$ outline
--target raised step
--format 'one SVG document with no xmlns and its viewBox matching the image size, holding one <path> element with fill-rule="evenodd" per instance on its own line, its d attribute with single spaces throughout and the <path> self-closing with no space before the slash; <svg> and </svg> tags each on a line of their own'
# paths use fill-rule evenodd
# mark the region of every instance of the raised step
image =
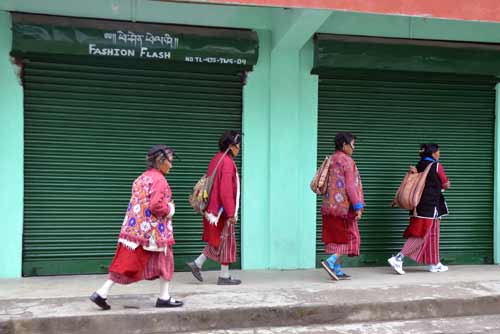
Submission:
<svg viewBox="0 0 500 334">
<path fill-rule="evenodd" d="M 463 317 L 424 319 L 407 321 L 377 322 L 361 323 L 337 325 L 321 324 L 323 325 L 298 326 L 276 327 L 264 327 L 249 329 L 238 329 L 190 332 L 185 334 L 473 334 L 496 334 L 500 333 L 500 315 L 490 315 L 488 316 Z"/>
</svg>

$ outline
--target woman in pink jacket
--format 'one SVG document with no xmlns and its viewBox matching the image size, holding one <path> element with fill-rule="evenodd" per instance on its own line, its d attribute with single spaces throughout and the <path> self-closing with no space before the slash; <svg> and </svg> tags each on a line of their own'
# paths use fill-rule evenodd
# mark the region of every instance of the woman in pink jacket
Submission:
<svg viewBox="0 0 500 334">
<path fill-rule="evenodd" d="M 173 166 L 174 150 L 166 145 L 154 145 L 148 152 L 146 157 L 148 169 L 135 180 L 133 184 L 131 197 L 118 239 L 118 244 L 115 256 L 110 266 L 108 279 L 103 286 L 90 296 L 90 300 L 103 309 L 108 311 L 111 307 L 107 302 L 108 293 L 114 284 L 129 284 L 143 280 L 149 280 L 160 279 L 160 295 L 156 302 L 156 307 L 178 307 L 184 304 L 169 295 L 169 283 L 172 278 L 174 269 L 174 260 L 172 247 L 175 242 L 173 233 L 172 218 L 175 212 L 175 208 L 170 187 L 165 177 Z"/>
<path fill-rule="evenodd" d="M 321 209 L 323 221 L 322 230 L 322 238 L 325 245 L 325 253 L 331 256 L 321 263 L 323 267 L 334 280 L 347 279 L 351 276 L 344 273 L 341 268 L 341 255 L 359 256 L 360 248 L 360 236 L 358 226 L 358 222 L 362 215 L 364 207 L 364 197 L 360 175 L 352 156 L 355 146 L 355 136 L 348 132 L 336 133 L 335 142 L 336 151 L 330 158 L 331 163 L 329 168 L 328 187 L 323 199 L 323 203 Z"/>
<path fill-rule="evenodd" d="M 191 270 L 194 277 L 199 281 L 204 281 L 201 273 L 201 269 L 207 258 L 211 259 L 221 264 L 221 271 L 217 283 L 219 285 L 237 285 L 241 283 L 241 280 L 232 278 L 229 273 L 229 264 L 236 262 L 236 242 L 234 225 L 237 223 L 240 192 L 240 184 L 238 172 L 234 159 L 239 153 L 241 141 L 241 134 L 237 131 L 227 131 L 220 137 L 219 144 L 219 151 L 212 159 L 208 166 L 207 175 L 211 175 L 215 172 L 215 176 L 209 199 L 208 205 L 203 220 L 203 233 L 202 240 L 208 243 L 198 258 L 193 261 L 187 263 Z"/>
</svg>

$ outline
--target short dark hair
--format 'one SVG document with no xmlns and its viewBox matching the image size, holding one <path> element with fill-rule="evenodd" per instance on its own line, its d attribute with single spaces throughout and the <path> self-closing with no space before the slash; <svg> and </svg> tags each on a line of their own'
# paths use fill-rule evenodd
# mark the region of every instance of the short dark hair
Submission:
<svg viewBox="0 0 500 334">
<path fill-rule="evenodd" d="M 170 154 L 174 155 L 175 153 L 174 149 L 166 145 L 162 144 L 155 144 L 149 149 L 146 157 L 147 165 L 148 168 L 158 168 L 158 162 L 162 162 L 166 159 L 167 159 L 169 154 Z"/>
<path fill-rule="evenodd" d="M 430 143 L 426 144 L 421 144 L 420 147 L 419 153 L 421 158 L 428 157 L 432 157 L 432 154 L 438 151 L 439 151 L 439 145 L 435 143 Z"/>
<path fill-rule="evenodd" d="M 220 151 L 226 151 L 230 145 L 236 145 L 241 143 L 241 133 L 238 131 L 233 130 L 229 130 L 224 132 L 221 136 L 219 140 L 219 147 Z"/>
<path fill-rule="evenodd" d="M 336 150 L 342 150 L 344 144 L 349 144 L 354 140 L 356 139 L 356 136 L 349 132 L 338 132 L 335 137 L 335 146 Z"/>
</svg>

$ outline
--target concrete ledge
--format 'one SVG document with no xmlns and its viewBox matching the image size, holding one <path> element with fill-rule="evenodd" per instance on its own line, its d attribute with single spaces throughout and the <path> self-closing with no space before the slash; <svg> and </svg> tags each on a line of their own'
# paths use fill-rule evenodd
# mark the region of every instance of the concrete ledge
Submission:
<svg viewBox="0 0 500 334">
<path fill-rule="evenodd" d="M 347 324 L 335 325 L 325 324 L 305 326 L 267 327 L 262 328 L 242 329 L 218 330 L 191 332 L 187 334 L 410 334 L 422 333 L 429 334 L 496 334 L 500 333 L 500 315 L 489 315 L 485 316 L 423 319 L 407 321 L 379 322 Z"/>
</svg>

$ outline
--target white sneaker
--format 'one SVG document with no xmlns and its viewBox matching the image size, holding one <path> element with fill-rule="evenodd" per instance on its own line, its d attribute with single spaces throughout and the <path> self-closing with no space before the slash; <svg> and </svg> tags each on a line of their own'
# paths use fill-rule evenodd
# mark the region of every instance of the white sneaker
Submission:
<svg viewBox="0 0 500 334">
<path fill-rule="evenodd" d="M 430 265 L 429 267 L 429 271 L 434 273 L 439 272 L 444 272 L 448 271 L 448 266 L 446 266 L 439 262 L 437 265 Z"/>
<path fill-rule="evenodd" d="M 398 274 L 403 275 L 405 274 L 405 271 L 403 269 L 403 261 L 399 260 L 394 256 L 390 258 L 389 257 L 388 262 L 391 266 Z"/>
</svg>

